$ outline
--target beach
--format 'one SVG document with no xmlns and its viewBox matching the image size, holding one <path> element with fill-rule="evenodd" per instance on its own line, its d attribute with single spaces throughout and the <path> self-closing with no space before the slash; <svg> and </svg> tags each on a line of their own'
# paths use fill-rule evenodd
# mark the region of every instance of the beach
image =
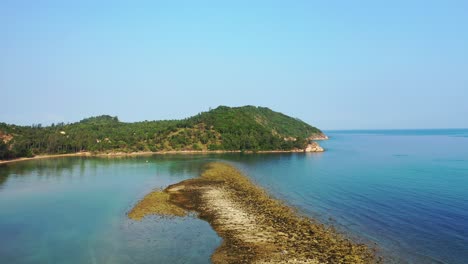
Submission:
<svg viewBox="0 0 468 264">
<path fill-rule="evenodd" d="M 138 156 L 163 155 L 168 154 L 214 154 L 237 153 L 244 153 L 248 154 L 257 153 L 261 153 L 265 154 L 270 153 L 290 153 L 313 152 L 322 152 L 325 150 L 320 147 L 313 149 L 304 149 L 282 150 L 255 151 L 227 150 L 184 150 L 162 151 L 157 151 L 153 152 L 151 151 L 129 152 L 108 152 L 102 153 L 86 152 L 82 152 L 62 154 L 38 155 L 31 157 L 26 157 L 18 158 L 7 160 L 0 160 L 0 164 L 6 164 L 32 160 L 55 158 L 68 157 L 115 157 Z"/>
</svg>

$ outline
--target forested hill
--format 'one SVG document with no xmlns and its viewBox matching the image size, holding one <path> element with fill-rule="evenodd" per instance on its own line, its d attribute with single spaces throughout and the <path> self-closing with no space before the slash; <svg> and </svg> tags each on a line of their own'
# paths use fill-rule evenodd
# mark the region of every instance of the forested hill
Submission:
<svg viewBox="0 0 468 264">
<path fill-rule="evenodd" d="M 79 122 L 67 124 L 61 123 L 44 127 L 40 125 L 26 126 L 19 126 L 0 123 L 0 159 L 7 159 L 33 156 L 39 154 L 55 154 L 72 153 L 84 151 L 97 152 L 121 152 L 187 150 L 247 150 L 251 151 L 304 149 L 310 139 L 324 136 L 320 130 L 298 119 L 271 110 L 267 108 L 254 106 L 234 107 L 221 106 L 215 109 L 181 120 L 149 121 L 130 123 L 121 122 L 115 117 L 105 115 L 83 119 Z"/>
</svg>

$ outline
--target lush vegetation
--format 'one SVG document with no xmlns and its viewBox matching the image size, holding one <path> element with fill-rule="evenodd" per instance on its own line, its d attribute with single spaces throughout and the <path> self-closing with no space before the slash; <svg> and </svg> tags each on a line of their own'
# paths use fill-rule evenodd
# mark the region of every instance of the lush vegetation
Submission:
<svg viewBox="0 0 468 264">
<path fill-rule="evenodd" d="M 271 110 L 267 108 L 250 106 L 238 107 L 234 108 L 223 106 L 214 109 L 183 120 L 147 121 L 131 123 L 120 122 L 118 118 L 106 115 L 84 119 L 76 123 L 67 124 L 61 123 L 48 126 L 35 125 L 29 126 L 19 126 L 0 123 L 0 159 L 8 159 L 20 157 L 28 157 L 39 154 L 60 154 L 86 151 L 95 152 L 124 152 L 147 151 L 196 150 L 247 150 L 251 151 L 270 150 L 290 150 L 296 148 L 303 148 L 307 143 L 307 137 L 322 132 L 318 129 L 311 126 L 302 121 Z"/>
</svg>

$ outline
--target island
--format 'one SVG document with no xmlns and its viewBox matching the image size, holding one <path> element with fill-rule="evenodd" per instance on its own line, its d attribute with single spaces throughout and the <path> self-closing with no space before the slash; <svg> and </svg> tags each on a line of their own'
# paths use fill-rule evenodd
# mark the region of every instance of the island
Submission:
<svg viewBox="0 0 468 264">
<path fill-rule="evenodd" d="M 75 123 L 61 123 L 44 126 L 37 124 L 29 126 L 22 126 L 0 123 L 0 160 L 22 160 L 35 157 L 40 158 L 44 157 L 82 155 L 118 155 L 164 153 L 235 152 L 320 152 L 325 150 L 315 141 L 327 139 L 326 135 L 319 129 L 300 120 L 264 107 L 249 106 L 235 107 L 221 106 L 182 120 L 143 121 L 130 123 L 122 122 L 116 117 L 105 115 L 87 118 Z"/>
<path fill-rule="evenodd" d="M 27 159 L 85 155 L 106 156 L 177 153 L 217 153 L 234 152 L 253 153 L 282 152 L 324 152 L 323 148 L 316 141 L 329 139 L 321 130 L 300 120 L 264 107 L 249 106 L 237 107 L 221 106 L 182 120 L 143 121 L 130 123 L 122 122 L 116 117 L 105 115 L 83 119 L 77 123 L 23 126 L 0 123 L 0 163 L 14 162 Z M 128 217 L 137 221 L 151 214 L 173 217 L 182 217 L 191 213 L 208 222 L 223 240 L 222 244 L 213 254 L 211 259 L 213 263 L 377 263 L 381 260 L 375 254 L 374 250 L 363 244 L 356 243 L 327 226 L 300 214 L 296 210 L 273 198 L 264 190 L 254 184 L 231 164 L 212 162 L 205 165 L 200 176 L 149 193 L 128 212 Z"/>
</svg>

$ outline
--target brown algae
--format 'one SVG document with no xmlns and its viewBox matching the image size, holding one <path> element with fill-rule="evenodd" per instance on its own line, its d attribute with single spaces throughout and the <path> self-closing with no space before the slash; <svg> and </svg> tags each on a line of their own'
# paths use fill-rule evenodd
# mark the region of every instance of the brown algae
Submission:
<svg viewBox="0 0 468 264">
<path fill-rule="evenodd" d="M 128 217 L 133 220 L 141 220 L 144 216 L 152 214 L 167 216 L 184 216 L 188 213 L 185 210 L 175 205 L 169 201 L 170 194 L 161 190 L 157 190 L 159 191 L 154 191 L 147 195 L 128 213 Z"/>
</svg>

